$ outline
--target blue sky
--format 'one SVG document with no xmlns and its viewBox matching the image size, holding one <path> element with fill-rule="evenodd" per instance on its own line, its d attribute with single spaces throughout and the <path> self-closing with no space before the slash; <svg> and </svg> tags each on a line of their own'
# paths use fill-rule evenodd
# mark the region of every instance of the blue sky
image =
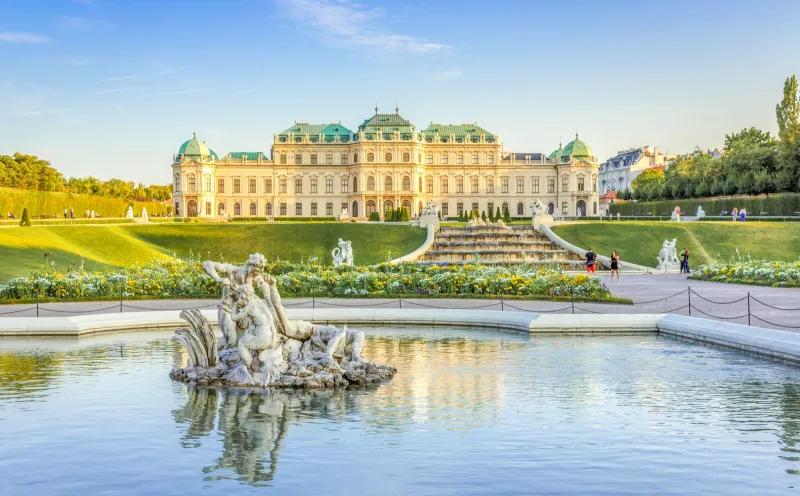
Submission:
<svg viewBox="0 0 800 496">
<path fill-rule="evenodd" d="M 0 0 L 0 153 L 26 152 L 46 158 L 67 175 L 91 175 L 167 184 L 172 155 L 196 126 L 197 134 L 221 155 L 231 151 L 269 151 L 273 136 L 296 121 L 341 122 L 352 129 L 372 114 L 376 101 L 384 112 L 400 105 L 400 113 L 421 128 L 430 123 L 476 123 L 499 135 L 508 150 L 549 152 L 578 132 L 602 160 L 620 149 L 649 143 L 674 153 L 721 146 L 725 134 L 749 125 L 776 132 L 774 109 L 787 76 L 800 72 L 800 1 L 607 1 L 573 0 L 569 2 L 519 1 L 261 0 L 195 1 L 41 0 Z"/>
</svg>

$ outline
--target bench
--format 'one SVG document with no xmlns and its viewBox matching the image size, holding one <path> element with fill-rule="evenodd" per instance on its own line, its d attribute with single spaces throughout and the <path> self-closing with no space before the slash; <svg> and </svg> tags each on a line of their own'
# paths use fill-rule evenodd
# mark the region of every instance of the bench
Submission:
<svg viewBox="0 0 800 496">
<path fill-rule="evenodd" d="M 763 216 L 768 216 L 769 214 L 769 212 L 760 212 L 760 214 L 758 215 Z"/>
</svg>

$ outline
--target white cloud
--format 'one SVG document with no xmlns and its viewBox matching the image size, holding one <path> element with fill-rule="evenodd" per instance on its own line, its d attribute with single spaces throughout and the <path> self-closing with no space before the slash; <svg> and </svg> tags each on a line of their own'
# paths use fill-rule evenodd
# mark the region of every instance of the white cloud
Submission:
<svg viewBox="0 0 800 496">
<path fill-rule="evenodd" d="M 162 76 L 176 73 L 181 69 L 176 67 L 175 69 L 171 69 L 159 71 L 154 73 L 133 74 L 111 77 L 102 79 L 103 82 L 114 82 L 148 78 Z"/>
<path fill-rule="evenodd" d="M 11 32 L 0 32 L 0 42 L 13 43 L 45 43 L 50 41 L 50 39 L 41 35 L 33 33 Z"/>
<path fill-rule="evenodd" d="M 367 9 L 348 0 L 276 0 L 288 17 L 297 22 L 319 30 L 333 40 L 354 45 L 374 47 L 389 51 L 408 50 L 419 53 L 435 52 L 452 48 L 446 44 L 432 43 L 416 37 L 394 33 L 381 27 L 379 21 L 383 13 L 377 9 Z"/>
<path fill-rule="evenodd" d="M 459 69 L 453 69 L 455 70 L 444 71 L 433 73 L 428 79 L 439 81 L 444 81 L 452 79 L 457 78 L 463 75 L 463 71 Z"/>
</svg>

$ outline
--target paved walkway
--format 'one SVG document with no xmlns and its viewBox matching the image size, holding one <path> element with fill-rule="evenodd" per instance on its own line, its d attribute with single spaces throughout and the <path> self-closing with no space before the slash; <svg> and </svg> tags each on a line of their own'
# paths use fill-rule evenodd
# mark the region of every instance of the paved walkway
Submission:
<svg viewBox="0 0 800 496">
<path fill-rule="evenodd" d="M 602 274 L 603 279 L 615 296 L 631 298 L 635 305 L 627 305 L 588 303 L 574 303 L 574 313 L 674 313 L 689 316 L 689 286 L 693 291 L 691 298 L 691 315 L 748 325 L 748 291 L 750 295 L 750 323 L 755 326 L 800 331 L 800 288 L 774 288 L 688 280 L 686 276 L 677 274 L 657 275 L 623 275 L 621 282 L 608 282 L 608 275 Z M 291 308 L 337 308 L 341 307 L 485 309 L 490 310 L 517 310 L 552 313 L 573 313 L 572 302 L 484 299 L 430 299 L 410 298 L 396 299 L 283 298 L 284 305 Z M 39 316 L 64 316 L 96 313 L 131 312 L 154 310 L 175 310 L 200 307 L 211 308 L 216 306 L 216 300 L 152 300 L 124 301 L 121 309 L 119 302 L 44 303 L 39 305 Z M 0 305 L 0 317 L 36 317 L 36 305 Z M 794 311 L 781 309 L 793 307 Z"/>
</svg>

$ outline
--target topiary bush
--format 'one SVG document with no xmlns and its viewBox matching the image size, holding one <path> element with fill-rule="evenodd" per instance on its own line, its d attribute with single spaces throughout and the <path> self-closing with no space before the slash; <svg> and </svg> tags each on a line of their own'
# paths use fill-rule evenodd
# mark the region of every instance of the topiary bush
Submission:
<svg viewBox="0 0 800 496">
<path fill-rule="evenodd" d="M 376 222 L 380 222 L 380 216 L 377 211 L 373 211 L 370 215 L 368 219 L 369 221 Z"/>
<path fill-rule="evenodd" d="M 28 211 L 28 209 L 24 207 L 22 217 L 20 222 L 20 226 L 26 227 L 30 227 L 31 223 Z"/>
</svg>

